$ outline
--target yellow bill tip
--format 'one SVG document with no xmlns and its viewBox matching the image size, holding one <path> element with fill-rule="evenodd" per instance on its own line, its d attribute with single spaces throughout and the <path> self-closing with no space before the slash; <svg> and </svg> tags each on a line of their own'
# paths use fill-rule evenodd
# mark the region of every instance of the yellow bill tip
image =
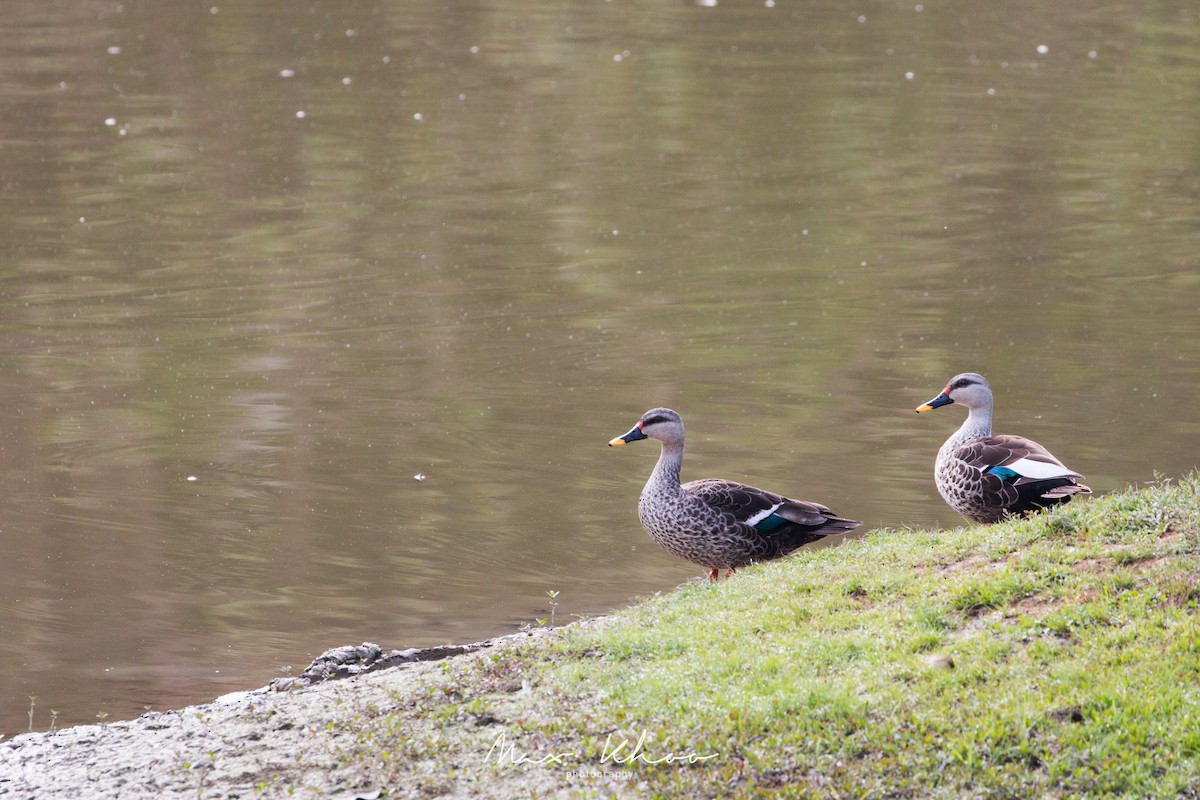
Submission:
<svg viewBox="0 0 1200 800">
<path fill-rule="evenodd" d="M 617 437 L 609 441 L 608 446 L 614 447 L 623 446 L 627 444 L 625 440 L 620 437 Z"/>
<path fill-rule="evenodd" d="M 935 407 L 927 403 L 916 408 L 916 413 L 921 413 L 930 411 L 934 410 Z"/>
</svg>

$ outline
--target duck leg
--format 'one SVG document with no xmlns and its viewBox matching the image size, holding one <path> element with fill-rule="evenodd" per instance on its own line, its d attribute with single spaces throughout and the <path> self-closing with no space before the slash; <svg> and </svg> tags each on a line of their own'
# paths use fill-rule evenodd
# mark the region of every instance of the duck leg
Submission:
<svg viewBox="0 0 1200 800">
<path fill-rule="evenodd" d="M 710 568 L 708 576 L 710 583 L 714 583 L 720 580 L 720 572 L 719 568 Z M 729 568 L 726 574 L 727 579 L 733 575 L 737 570 L 733 568 Z"/>
</svg>

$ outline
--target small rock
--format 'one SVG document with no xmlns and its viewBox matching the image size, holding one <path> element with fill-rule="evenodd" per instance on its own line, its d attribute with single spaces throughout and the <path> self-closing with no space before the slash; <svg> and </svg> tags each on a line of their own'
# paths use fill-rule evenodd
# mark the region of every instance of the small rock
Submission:
<svg viewBox="0 0 1200 800">
<path fill-rule="evenodd" d="M 947 654 L 934 654 L 926 657 L 925 662 L 928 667 L 935 669 L 945 669 L 950 670 L 955 668 L 955 663 L 952 657 Z"/>
</svg>

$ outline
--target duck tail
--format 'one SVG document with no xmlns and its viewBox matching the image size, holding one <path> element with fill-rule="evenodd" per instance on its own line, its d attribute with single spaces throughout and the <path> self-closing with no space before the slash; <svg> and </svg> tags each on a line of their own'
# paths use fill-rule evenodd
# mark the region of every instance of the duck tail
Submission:
<svg viewBox="0 0 1200 800">
<path fill-rule="evenodd" d="M 825 535 L 835 535 L 849 532 L 864 524 L 860 521 L 833 516 L 828 516 L 827 523 L 820 528 L 818 532 Z"/>
</svg>

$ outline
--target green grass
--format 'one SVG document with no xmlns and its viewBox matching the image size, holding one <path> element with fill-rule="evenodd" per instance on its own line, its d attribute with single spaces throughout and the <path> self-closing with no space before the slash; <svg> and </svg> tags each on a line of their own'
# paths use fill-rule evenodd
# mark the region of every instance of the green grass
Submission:
<svg viewBox="0 0 1200 800">
<path fill-rule="evenodd" d="M 462 781 L 487 780 L 495 796 L 547 795 L 866 798 L 1196 797 L 1200 791 L 1200 486 L 1194 479 L 1075 502 L 1034 518 L 944 531 L 880 530 L 855 541 L 742 571 L 715 586 L 699 581 L 616 614 L 599 624 L 568 627 L 543 643 L 444 666 L 444 684 L 373 718 L 371 746 L 347 758 L 359 765 L 387 753 L 417 753 L 429 763 L 450 760 Z M 502 733 L 525 754 L 568 753 L 563 764 L 484 764 L 480 747 Z M 411 783 L 404 759 L 392 758 L 382 780 Z M 434 726 L 434 745 L 411 743 L 415 719 Z M 596 780 L 569 774 L 579 768 L 631 772 Z M 641 737 L 642 757 L 621 763 Z"/>
</svg>

